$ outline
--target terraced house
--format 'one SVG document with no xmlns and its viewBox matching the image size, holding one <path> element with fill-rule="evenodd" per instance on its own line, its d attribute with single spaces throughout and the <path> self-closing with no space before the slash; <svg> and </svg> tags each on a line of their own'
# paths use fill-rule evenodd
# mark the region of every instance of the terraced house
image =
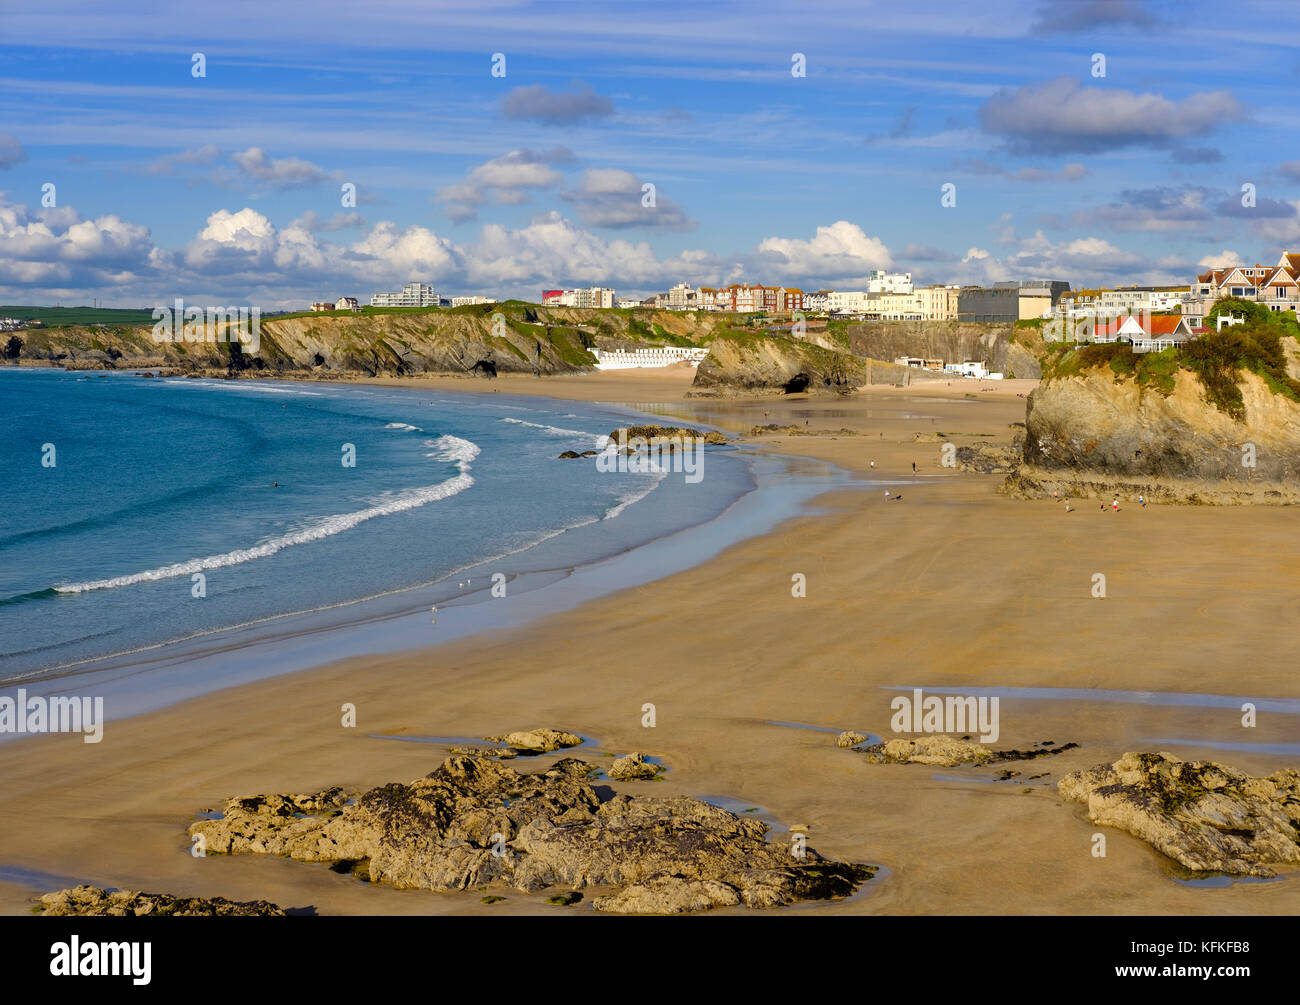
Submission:
<svg viewBox="0 0 1300 1005">
<path fill-rule="evenodd" d="M 1183 309 L 1183 315 L 1193 327 L 1199 327 L 1208 312 L 1218 300 L 1228 297 L 1235 297 L 1265 304 L 1273 311 L 1289 310 L 1296 311 L 1300 306 L 1300 253 L 1284 251 L 1277 266 L 1240 266 L 1209 271 L 1198 275 Z"/>
</svg>

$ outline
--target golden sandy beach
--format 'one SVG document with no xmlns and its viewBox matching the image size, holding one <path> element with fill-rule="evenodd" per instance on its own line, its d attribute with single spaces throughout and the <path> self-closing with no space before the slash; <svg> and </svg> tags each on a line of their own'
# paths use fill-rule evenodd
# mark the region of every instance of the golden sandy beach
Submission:
<svg viewBox="0 0 1300 1005">
<path fill-rule="evenodd" d="M 868 389 L 851 398 L 687 399 L 691 370 L 557 378 L 415 379 L 404 384 L 487 393 L 521 393 L 667 409 L 739 433 L 769 422 L 858 435 L 762 437 L 760 448 L 829 461 L 864 478 L 905 480 L 898 502 L 874 486 L 829 493 L 808 514 L 676 576 L 598 600 L 539 624 L 399 655 L 353 660 L 214 694 L 110 725 L 101 745 L 55 734 L 0 745 L 0 865 L 131 889 L 271 901 L 326 913 L 590 913 L 590 903 L 555 908 L 539 895 L 513 894 L 488 907 L 476 893 L 442 894 L 370 886 L 318 866 L 256 856 L 192 858 L 185 831 L 197 813 L 233 795 L 402 782 L 435 769 L 444 748 L 370 738 L 372 733 L 477 737 L 541 725 L 597 738 L 600 752 L 659 754 L 671 769 L 660 782 L 617 785 L 622 791 L 726 796 L 807 829 L 809 845 L 828 857 L 882 865 L 888 869 L 851 900 L 788 909 L 780 913 L 1296 914 L 1300 909 L 1297 878 L 1199 889 L 1176 882 L 1164 857 L 1125 833 L 1108 829 L 1106 858 L 1091 855 L 1094 825 L 1055 792 L 1061 774 L 1141 749 L 1214 759 L 1261 775 L 1299 763 L 1299 757 L 1207 745 L 1296 743 L 1295 716 L 1261 712 L 1257 728 L 1245 729 L 1235 708 L 1173 707 L 1162 704 L 1002 698 L 1000 749 L 1071 740 L 1081 746 L 1060 756 L 1013 764 L 1021 777 L 994 783 L 992 769 L 881 765 L 835 746 L 835 734 L 776 723 L 887 733 L 894 689 L 916 686 L 1076 688 L 1298 699 L 1294 514 L 1289 509 L 1123 505 L 1118 514 L 999 496 L 1001 476 L 960 473 L 940 466 L 940 431 L 959 444 L 1009 441 L 1032 381 Z M 9 914 L 29 911 L 32 886 L 0 883 L 0 907 Z M 356 703 L 359 729 L 339 728 L 339 706 Z M 794 573 L 807 575 L 807 597 L 790 595 Z M 1091 596 L 1094 573 L 1107 576 L 1107 598 Z M 658 708 L 655 728 L 640 725 L 645 702 Z"/>
</svg>

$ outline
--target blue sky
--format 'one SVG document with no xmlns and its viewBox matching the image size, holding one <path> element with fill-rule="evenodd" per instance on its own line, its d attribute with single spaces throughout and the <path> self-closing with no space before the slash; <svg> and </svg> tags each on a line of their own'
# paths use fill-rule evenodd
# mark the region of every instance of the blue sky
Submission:
<svg viewBox="0 0 1300 1005">
<path fill-rule="evenodd" d="M 599 283 L 629 294 L 740 280 L 853 290 L 873 267 L 910 271 L 923 283 L 1060 277 L 1077 285 L 1186 282 L 1201 265 L 1275 260 L 1283 246 L 1300 247 L 1300 6 L 1290 1 L 992 0 L 975 3 L 532 3 L 136 2 L 116 12 L 102 3 L 6 0 L 0 12 L 0 302 L 149 306 L 176 298 L 296 308 L 321 297 L 361 296 L 419 278 L 444 292 L 537 297 L 542 288 Z M 341 185 L 356 185 L 356 206 L 343 206 Z M 943 185 L 955 185 L 956 205 L 941 205 Z M 206 76 L 194 77 L 192 54 L 203 53 Z M 643 185 L 654 184 L 655 206 L 643 207 Z M 41 206 L 44 185 L 53 184 L 55 206 Z M 493 53 L 504 54 L 504 76 L 493 75 Z M 1244 184 L 1254 185 L 1254 205 L 1241 205 Z M 804 55 L 805 76 L 792 74 L 796 52 Z"/>
</svg>

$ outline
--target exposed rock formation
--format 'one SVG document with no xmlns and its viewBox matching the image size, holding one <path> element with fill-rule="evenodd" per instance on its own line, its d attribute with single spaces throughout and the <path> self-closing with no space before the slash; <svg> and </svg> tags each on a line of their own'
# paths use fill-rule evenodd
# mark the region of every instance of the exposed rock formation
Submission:
<svg viewBox="0 0 1300 1005">
<path fill-rule="evenodd" d="M 46 894 L 38 898 L 38 909 L 43 916 L 284 916 L 286 912 L 275 904 L 265 901 L 238 902 L 220 898 L 190 898 L 130 891 L 110 891 L 87 885 Z"/>
<path fill-rule="evenodd" d="M 651 780 L 664 770 L 662 766 L 652 763 L 642 753 L 634 752 L 616 759 L 606 772 L 607 776 L 612 780 Z"/>
<path fill-rule="evenodd" d="M 163 367 L 182 373 L 282 376 L 310 374 L 315 377 L 447 373 L 486 378 L 509 372 L 545 375 L 589 371 L 596 363 L 587 348 L 632 349 L 703 338 L 731 322 L 729 315 L 664 311 L 618 311 L 535 306 L 514 302 L 458 308 L 368 313 L 322 313 L 291 317 L 262 317 L 256 352 L 232 353 L 230 345 L 214 342 L 155 342 L 151 325 L 67 326 L 28 329 L 5 345 L 9 362 L 46 362 L 79 368 L 141 367 Z"/>
<path fill-rule="evenodd" d="M 1003 446 L 988 444 L 980 444 L 973 446 L 961 446 L 956 449 L 955 458 L 960 470 L 978 473 L 1005 473 L 1019 470 L 1021 458 L 1020 448 L 1013 446 Z"/>
<path fill-rule="evenodd" d="M 1275 875 L 1274 866 L 1300 864 L 1300 773 L 1290 768 L 1262 779 L 1215 762 L 1183 761 L 1167 753 L 1126 753 L 1116 763 L 1073 772 L 1058 781 L 1058 791 L 1065 799 L 1085 803 L 1090 821 L 1125 830 L 1192 870 L 1264 877 Z"/>
<path fill-rule="evenodd" d="M 539 728 L 531 730 L 511 732 L 503 736 L 485 737 L 489 741 L 501 743 L 520 752 L 533 754 L 549 752 L 580 745 L 584 740 L 575 734 L 549 728 Z"/>
<path fill-rule="evenodd" d="M 868 321 L 848 326 L 851 350 L 857 355 L 891 361 L 900 356 L 940 359 L 946 362 L 981 361 L 991 370 L 1019 378 L 1040 378 L 1041 367 L 1034 353 L 1013 338 L 1016 334 L 1012 323 L 984 323 L 949 321 Z"/>
<path fill-rule="evenodd" d="M 958 738 L 942 734 L 933 734 L 910 738 L 898 738 L 861 748 L 870 760 L 877 763 L 916 763 L 940 766 L 955 766 L 965 764 L 983 765 L 1007 761 L 1024 760 L 1058 754 L 1078 746 L 1073 742 L 1054 747 L 1049 740 L 1029 750 L 992 750 L 986 745 L 963 738 Z"/>
<path fill-rule="evenodd" d="M 448 747 L 449 753 L 474 757 L 490 757 L 502 759 L 513 759 L 521 755 L 519 750 L 504 746 L 496 747 L 464 746 L 452 745 Z"/>
<path fill-rule="evenodd" d="M 840 733 L 837 738 L 836 745 L 841 748 L 849 748 L 865 742 L 869 737 L 865 735 L 851 730 L 845 730 Z"/>
<path fill-rule="evenodd" d="M 1044 381 L 1030 396 L 1027 407 L 1025 461 L 1047 474 L 1081 473 L 1154 479 L 1198 479 L 1232 483 L 1294 480 L 1300 473 L 1300 402 L 1272 392 L 1259 376 L 1243 371 L 1239 381 L 1245 412 L 1244 422 L 1236 420 L 1207 401 L 1198 376 L 1186 370 L 1175 371 L 1171 394 L 1116 375 L 1106 368 Z"/>
<path fill-rule="evenodd" d="M 849 393 L 868 381 L 868 362 L 847 352 L 839 352 L 798 340 L 779 337 L 759 336 L 746 337 L 718 336 L 711 345 L 709 354 L 698 366 L 693 384 L 695 389 L 776 393 Z"/>
<path fill-rule="evenodd" d="M 566 757 L 544 771 L 527 775 L 490 759 L 452 756 L 431 774 L 405 785 L 394 783 L 375 788 L 336 809 L 336 789 L 313 796 L 255 796 L 229 800 L 220 819 L 204 819 L 191 825 L 190 834 L 204 836 L 208 854 L 260 853 L 335 864 L 335 868 L 402 888 L 461 890 L 497 881 L 522 891 L 603 886 L 624 888 L 594 902 L 598 909 L 671 913 L 727 903 L 770 908 L 798 900 L 845 896 L 875 873 L 873 867 L 826 861 L 809 848 L 800 859 L 785 845 L 765 841 L 766 825 L 690 798 L 609 796 L 605 800 L 587 780 L 594 766 Z M 288 806 L 320 805 L 322 812 L 294 813 Z"/>
<path fill-rule="evenodd" d="M 893 739 L 863 749 L 869 759 L 876 762 L 915 763 L 943 766 L 953 766 L 963 764 L 985 764 L 994 760 L 994 752 L 985 745 L 944 735 L 929 735 L 911 739 Z"/>
<path fill-rule="evenodd" d="M 609 435 L 609 439 L 619 444 L 636 438 L 643 439 L 651 443 L 657 440 L 678 441 L 685 443 L 724 444 L 728 442 L 724 434 L 715 430 L 706 431 L 683 427 L 667 427 L 655 425 L 638 425 L 615 429 Z"/>
</svg>

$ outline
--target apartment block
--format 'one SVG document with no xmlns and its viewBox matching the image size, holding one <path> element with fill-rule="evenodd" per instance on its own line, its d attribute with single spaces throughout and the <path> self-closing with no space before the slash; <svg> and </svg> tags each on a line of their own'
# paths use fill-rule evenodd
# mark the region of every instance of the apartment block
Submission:
<svg viewBox="0 0 1300 1005">
<path fill-rule="evenodd" d="M 440 297 L 431 285 L 415 282 L 404 284 L 401 292 L 394 293 L 386 292 L 377 292 L 372 295 L 369 305 L 380 307 L 419 307 L 440 306 Z"/>
</svg>

